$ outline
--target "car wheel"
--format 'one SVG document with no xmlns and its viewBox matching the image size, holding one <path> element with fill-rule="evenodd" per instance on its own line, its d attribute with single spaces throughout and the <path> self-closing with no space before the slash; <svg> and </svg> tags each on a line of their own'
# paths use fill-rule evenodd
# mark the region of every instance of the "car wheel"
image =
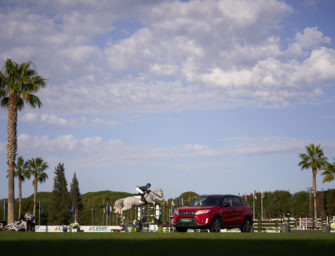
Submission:
<svg viewBox="0 0 335 256">
<path fill-rule="evenodd" d="M 179 232 L 186 232 L 187 230 L 187 228 L 176 227 L 176 231 Z"/>
<path fill-rule="evenodd" d="M 252 230 L 252 223 L 250 218 L 246 218 L 244 221 L 242 228 L 241 226 L 241 231 L 244 232 L 251 232 Z"/>
<path fill-rule="evenodd" d="M 210 232 L 220 232 L 221 226 L 221 222 L 219 218 L 217 217 L 215 217 L 212 221 L 211 227 L 210 228 Z"/>
</svg>

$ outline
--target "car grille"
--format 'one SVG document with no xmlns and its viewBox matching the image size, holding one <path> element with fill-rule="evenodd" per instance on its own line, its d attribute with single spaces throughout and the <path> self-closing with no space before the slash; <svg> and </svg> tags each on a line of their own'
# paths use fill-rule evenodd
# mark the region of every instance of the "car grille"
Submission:
<svg viewBox="0 0 335 256">
<path fill-rule="evenodd" d="M 196 213 L 196 211 L 179 211 L 179 215 L 183 215 L 181 216 L 186 215 L 195 215 Z"/>
</svg>

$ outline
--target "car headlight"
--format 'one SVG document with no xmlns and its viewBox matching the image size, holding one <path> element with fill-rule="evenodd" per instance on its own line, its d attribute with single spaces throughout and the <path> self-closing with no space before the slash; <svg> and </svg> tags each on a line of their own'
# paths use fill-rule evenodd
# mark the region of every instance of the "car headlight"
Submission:
<svg viewBox="0 0 335 256">
<path fill-rule="evenodd" d="M 212 210 L 200 210 L 196 212 L 195 215 L 205 214 L 210 212 Z"/>
</svg>

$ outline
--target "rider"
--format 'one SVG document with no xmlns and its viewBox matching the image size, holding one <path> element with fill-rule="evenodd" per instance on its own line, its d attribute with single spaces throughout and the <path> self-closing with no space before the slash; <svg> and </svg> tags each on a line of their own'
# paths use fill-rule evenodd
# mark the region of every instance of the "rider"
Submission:
<svg viewBox="0 0 335 256">
<path fill-rule="evenodd" d="M 147 183 L 146 186 L 138 186 L 136 187 L 136 191 L 140 196 L 141 194 L 141 199 L 144 203 L 148 203 L 147 202 L 145 198 L 145 195 L 151 191 L 149 190 L 151 186 L 151 184 L 149 183 Z"/>
</svg>

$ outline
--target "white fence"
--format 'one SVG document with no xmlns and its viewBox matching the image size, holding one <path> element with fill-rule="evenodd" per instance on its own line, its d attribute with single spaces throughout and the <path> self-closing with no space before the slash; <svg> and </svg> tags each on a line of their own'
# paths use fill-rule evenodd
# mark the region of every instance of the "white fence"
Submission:
<svg viewBox="0 0 335 256">
<path fill-rule="evenodd" d="M 335 216 L 331 219 L 327 218 L 328 219 L 323 219 L 319 218 L 313 221 L 313 219 L 311 218 L 285 218 L 259 219 L 254 219 L 254 228 L 255 232 L 280 232 L 281 226 L 283 224 L 289 224 L 291 230 L 303 230 L 320 229 L 324 226 L 330 226 L 332 227 L 332 231 L 334 231 Z"/>
</svg>

